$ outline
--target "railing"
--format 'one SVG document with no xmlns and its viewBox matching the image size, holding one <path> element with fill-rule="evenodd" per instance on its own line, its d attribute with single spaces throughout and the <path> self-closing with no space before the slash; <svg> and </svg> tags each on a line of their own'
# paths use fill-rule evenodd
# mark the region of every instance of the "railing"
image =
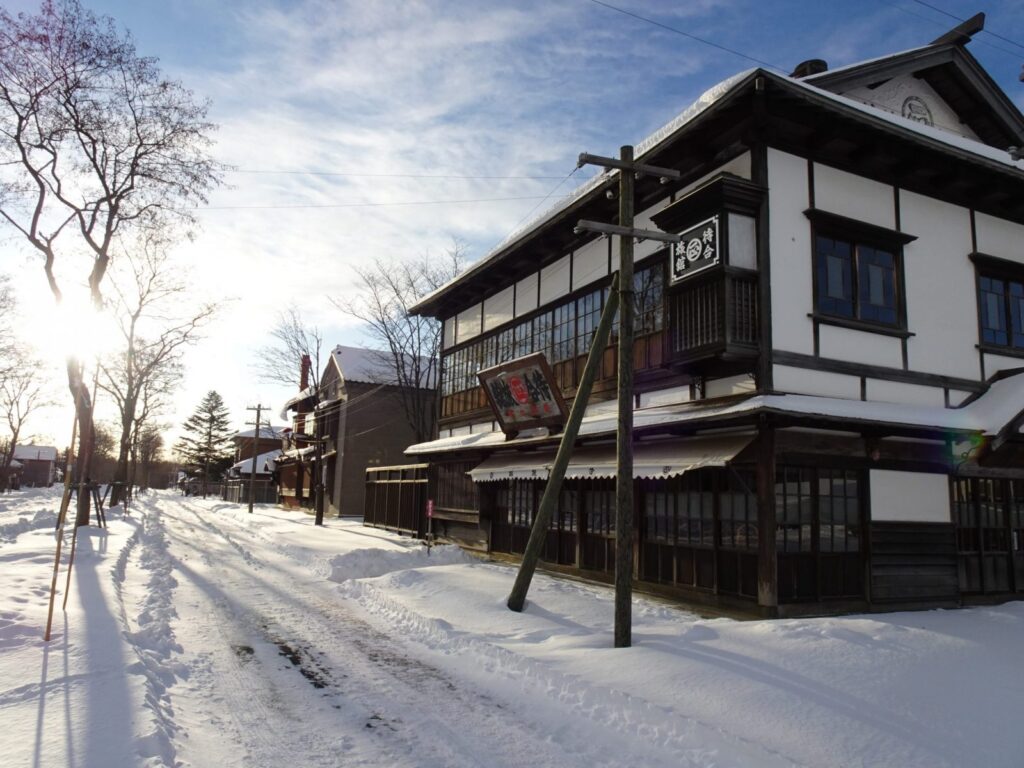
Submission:
<svg viewBox="0 0 1024 768">
<path fill-rule="evenodd" d="M 736 351 L 737 347 L 755 351 L 758 341 L 759 332 L 758 315 L 758 280 L 756 275 L 730 273 L 713 280 L 698 282 L 669 295 L 669 354 L 671 359 L 690 358 L 715 355 L 728 351 Z"/>
</svg>

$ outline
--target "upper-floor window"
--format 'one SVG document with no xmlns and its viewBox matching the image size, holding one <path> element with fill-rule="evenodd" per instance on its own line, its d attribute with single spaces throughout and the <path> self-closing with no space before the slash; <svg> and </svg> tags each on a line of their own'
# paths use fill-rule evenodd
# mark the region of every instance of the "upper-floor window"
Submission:
<svg viewBox="0 0 1024 768">
<path fill-rule="evenodd" d="M 897 290 L 897 253 L 852 240 L 817 235 L 815 249 L 817 264 L 817 311 L 822 314 L 886 325 L 897 325 L 899 321 L 899 306 Z"/>
<path fill-rule="evenodd" d="M 815 314 L 819 317 L 885 328 L 902 328 L 905 324 L 902 294 L 902 246 L 915 238 L 903 233 L 852 220 L 811 208 L 806 213 L 814 225 Z"/>
<path fill-rule="evenodd" d="M 598 288 L 568 301 L 564 301 L 535 315 L 445 354 L 441 388 L 444 396 L 478 387 L 477 371 L 535 352 L 543 352 L 552 364 L 587 354 L 608 297 L 608 288 Z M 638 337 L 661 331 L 663 323 L 663 264 L 659 262 L 636 271 L 634 275 L 634 295 L 636 318 L 635 332 Z M 617 318 L 612 329 L 613 337 L 617 335 Z"/>
<path fill-rule="evenodd" d="M 981 343 L 1024 350 L 1024 273 L 1017 281 L 1002 275 L 979 273 L 978 280 L 978 302 L 979 306 Z"/>
</svg>

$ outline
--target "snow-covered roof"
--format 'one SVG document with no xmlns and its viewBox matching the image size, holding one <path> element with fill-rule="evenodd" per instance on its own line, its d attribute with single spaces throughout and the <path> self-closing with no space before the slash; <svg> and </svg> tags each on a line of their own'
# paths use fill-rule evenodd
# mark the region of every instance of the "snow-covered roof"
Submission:
<svg viewBox="0 0 1024 768">
<path fill-rule="evenodd" d="M 283 405 L 279 414 L 279 418 L 287 419 L 289 411 L 299 404 L 304 402 L 315 396 L 316 392 L 315 388 L 311 385 L 302 390 L 297 394 L 292 397 Z"/>
<path fill-rule="evenodd" d="M 826 418 L 866 424 L 886 424 L 895 427 L 909 427 L 938 432 L 996 434 L 1024 410 L 1024 369 L 1016 369 L 1015 373 L 993 382 L 984 394 L 959 408 L 950 408 L 853 400 L 805 395 L 757 395 L 725 402 L 694 402 L 635 409 L 633 426 L 638 430 L 768 412 Z M 524 430 L 515 440 L 507 440 L 501 431 L 453 436 L 410 446 L 404 453 L 412 455 L 430 454 L 472 449 L 490 449 L 538 444 L 553 441 L 546 429 Z M 582 438 L 616 434 L 618 423 L 617 414 L 605 407 L 587 409 L 578 434 Z"/>
<path fill-rule="evenodd" d="M 663 126 L 637 144 L 635 148 L 635 158 L 639 161 L 664 141 L 711 108 L 726 101 L 756 77 L 764 76 L 786 87 L 798 89 L 813 100 L 830 102 L 831 106 L 858 113 L 858 117 L 885 123 L 888 128 L 896 127 L 931 144 L 938 142 L 946 149 L 991 163 L 1004 170 L 1024 171 L 1024 161 L 1014 161 L 1006 151 L 935 127 L 922 124 L 818 87 L 803 79 L 786 76 L 763 69 L 755 68 L 740 72 L 712 86 L 695 101 Z M 417 312 L 456 284 L 477 273 L 531 235 L 536 230 L 583 199 L 618 178 L 619 170 L 610 169 L 592 178 L 517 229 L 498 245 L 460 274 L 413 305 L 410 311 Z M 897 59 L 934 46 L 923 47 L 885 56 L 878 59 Z M 846 66 L 850 69 L 861 66 L 867 62 L 859 62 Z"/>
<path fill-rule="evenodd" d="M 287 427 L 279 426 L 274 426 L 260 426 L 260 439 L 280 439 L 283 435 L 282 431 Z M 237 432 L 232 439 L 252 439 L 255 433 L 255 428 Z"/>
<path fill-rule="evenodd" d="M 393 360 L 390 352 L 338 345 L 331 350 L 331 359 L 344 381 L 393 385 L 397 383 Z M 429 368 L 430 375 L 429 381 L 424 382 L 424 388 L 431 389 L 436 386 L 436 366 L 430 366 L 427 358 L 420 358 L 422 370 L 426 373 Z M 413 358 L 406 354 L 407 361 L 411 362 Z"/>
<path fill-rule="evenodd" d="M 56 461 L 58 454 L 58 448 L 51 446 L 17 445 L 14 450 L 14 458 L 24 461 L 29 460 Z"/>
<path fill-rule="evenodd" d="M 260 454 L 256 457 L 256 474 L 268 474 L 273 471 L 273 464 L 275 459 L 283 453 L 281 449 L 274 450 Z M 230 469 L 233 474 L 248 475 L 252 473 L 253 459 L 249 458 L 235 463 Z"/>
<path fill-rule="evenodd" d="M 516 229 L 497 246 L 462 273 L 421 299 L 409 309 L 413 312 L 471 274 L 480 270 L 519 242 L 526 239 L 529 234 L 596 190 L 618 178 L 619 170 L 610 169 L 596 175 Z M 716 104 L 722 101 L 736 88 L 762 70 L 748 69 L 723 80 L 702 93 L 700 97 L 672 119 L 635 146 L 634 153 L 637 161 L 668 137 Z"/>
</svg>

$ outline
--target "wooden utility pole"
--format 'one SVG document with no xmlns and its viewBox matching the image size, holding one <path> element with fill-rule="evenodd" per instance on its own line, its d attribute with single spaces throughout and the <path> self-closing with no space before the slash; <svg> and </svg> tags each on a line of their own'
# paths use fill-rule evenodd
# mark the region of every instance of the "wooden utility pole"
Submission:
<svg viewBox="0 0 1024 768">
<path fill-rule="evenodd" d="M 634 229 L 634 177 L 644 173 L 659 176 L 663 183 L 681 177 L 680 171 L 636 163 L 632 145 L 621 147 L 619 160 L 580 154 L 578 165 L 595 164 L 619 169 L 619 221 L 617 226 L 579 220 L 575 232 L 587 230 L 619 235 L 620 255 L 618 292 L 619 296 L 618 383 L 618 411 L 616 477 L 616 525 L 614 647 L 631 647 L 631 607 L 633 568 L 633 527 L 634 505 L 633 482 L 633 358 L 635 309 L 634 294 L 633 243 L 638 238 L 678 243 L 679 236 L 655 231 Z"/>
<path fill-rule="evenodd" d="M 593 384 L 610 332 L 619 299 L 619 276 L 613 278 L 609 296 L 593 338 L 587 360 L 549 476 L 513 588 L 506 605 L 513 611 L 521 612 L 525 605 L 526 596 L 549 528 L 551 518 L 557 507 L 565 472 L 568 465 Z"/>
<path fill-rule="evenodd" d="M 314 498 L 315 526 L 323 526 L 325 485 L 324 480 L 323 449 L 323 441 L 322 436 L 315 434 L 315 460 L 314 471 L 315 475 Z M 314 432 L 316 432 L 316 421 L 314 416 Z"/>
<path fill-rule="evenodd" d="M 247 410 L 255 410 L 256 414 L 255 423 L 255 428 L 253 442 L 253 450 L 249 489 L 248 513 L 252 514 L 253 510 L 255 491 L 255 484 L 256 466 L 260 436 L 261 414 L 263 407 L 259 402 L 255 407 L 247 407 Z"/>
</svg>

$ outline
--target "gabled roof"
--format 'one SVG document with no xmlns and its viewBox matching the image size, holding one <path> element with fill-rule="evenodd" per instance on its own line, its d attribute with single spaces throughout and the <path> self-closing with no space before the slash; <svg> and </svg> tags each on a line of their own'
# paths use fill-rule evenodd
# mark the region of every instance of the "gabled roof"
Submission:
<svg viewBox="0 0 1024 768">
<path fill-rule="evenodd" d="M 377 384 L 394 385 L 398 383 L 390 352 L 338 345 L 331 350 L 328 368 L 333 365 L 343 381 Z M 422 388 L 431 389 L 436 386 L 436 366 L 430 366 L 427 358 L 421 358 L 421 369 L 425 374 L 429 372 L 429 381 L 422 382 Z M 412 361 L 411 356 L 407 356 L 408 361 Z M 326 372 L 322 379 L 326 379 Z"/>
<path fill-rule="evenodd" d="M 1024 144 L 1024 116 L 964 46 L 962 42 L 937 42 L 929 45 L 806 76 L 802 81 L 831 92 L 845 94 L 855 89 L 865 87 L 874 89 L 897 77 L 911 76 L 925 82 L 956 112 L 957 116 L 987 144 L 1001 149 Z"/>
<path fill-rule="evenodd" d="M 286 427 L 276 426 L 260 426 L 260 439 L 282 439 L 282 431 Z M 232 438 L 233 440 L 248 439 L 252 439 L 255 433 L 255 428 L 237 432 Z"/>
<path fill-rule="evenodd" d="M 51 446 L 19 445 L 14 448 L 14 458 L 23 461 L 29 460 L 56 461 L 58 454 L 58 448 Z"/>
<path fill-rule="evenodd" d="M 875 129 L 903 141 L 972 163 L 991 173 L 1010 174 L 1013 185 L 1024 184 L 1024 162 L 1014 160 L 1006 150 L 1020 136 L 1019 144 L 1024 144 L 1024 118 L 972 56 L 956 43 L 938 43 L 805 78 L 788 77 L 762 69 L 746 70 L 713 86 L 664 126 L 635 146 L 636 161 L 658 164 L 658 155 L 735 106 L 744 110 L 742 98 L 763 90 L 769 99 L 796 99 L 829 113 L 847 118 L 855 125 Z M 969 92 L 978 104 L 974 130 L 986 143 L 918 122 L 835 92 L 845 84 L 919 71 L 931 73 L 937 91 L 942 88 L 938 70 L 948 79 L 960 72 L 973 86 L 962 86 L 959 99 Z M 435 315 L 466 304 L 464 295 L 479 295 L 493 280 L 483 274 L 527 252 L 538 239 L 577 217 L 586 206 L 600 204 L 604 191 L 617 182 L 619 172 L 612 168 L 591 179 L 525 225 L 458 276 L 410 307 L 413 314 Z M 983 120 L 977 115 L 983 112 L 991 116 Z M 1006 140 L 988 140 L 997 134 Z M 725 122 L 736 121 L 733 114 Z M 1008 195 L 1017 191 L 1007 187 Z"/>
</svg>

